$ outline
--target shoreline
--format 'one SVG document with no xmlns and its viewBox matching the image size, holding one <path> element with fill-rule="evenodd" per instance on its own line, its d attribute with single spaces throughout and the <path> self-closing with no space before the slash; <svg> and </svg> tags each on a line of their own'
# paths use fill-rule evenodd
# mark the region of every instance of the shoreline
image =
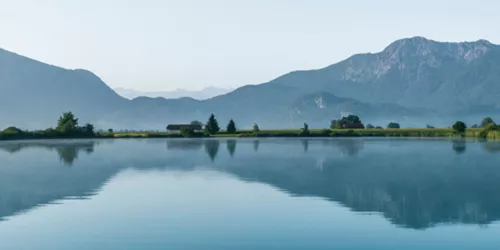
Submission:
<svg viewBox="0 0 500 250">
<path fill-rule="evenodd" d="M 254 132 L 250 130 L 242 130 L 235 133 L 228 133 L 224 131 L 209 136 L 198 133 L 194 136 L 184 136 L 180 133 L 172 132 L 115 132 L 111 133 L 107 132 L 101 133 L 97 133 L 91 136 L 58 136 L 54 137 L 50 136 L 16 136 L 9 138 L 1 138 L 0 141 L 35 140 L 80 139 L 106 139 L 161 138 L 284 138 L 349 138 L 364 137 L 368 138 L 372 137 L 385 138 L 463 138 L 494 140 L 500 140 L 500 131 L 488 131 L 486 137 L 481 136 L 482 129 L 467 129 L 465 133 L 461 134 L 456 134 L 453 129 L 443 128 L 432 129 L 422 128 L 414 129 L 355 129 L 351 130 L 339 129 L 329 129 L 311 130 L 306 133 L 301 132 L 301 130 L 263 130 L 259 132 Z"/>
</svg>

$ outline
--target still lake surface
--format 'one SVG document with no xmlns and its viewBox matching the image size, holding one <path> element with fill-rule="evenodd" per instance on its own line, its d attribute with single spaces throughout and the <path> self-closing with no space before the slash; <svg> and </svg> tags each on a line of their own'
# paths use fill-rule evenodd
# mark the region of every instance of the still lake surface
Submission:
<svg viewBox="0 0 500 250">
<path fill-rule="evenodd" d="M 482 249 L 500 249 L 500 144 L 432 139 L 356 139 L 146 139 L 0 142 L 0 250 L 41 250 L 204 249 Z"/>
</svg>

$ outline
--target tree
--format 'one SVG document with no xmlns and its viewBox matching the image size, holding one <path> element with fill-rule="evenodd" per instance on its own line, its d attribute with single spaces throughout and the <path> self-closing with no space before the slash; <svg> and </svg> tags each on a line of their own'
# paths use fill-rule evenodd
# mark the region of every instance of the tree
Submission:
<svg viewBox="0 0 500 250">
<path fill-rule="evenodd" d="M 359 117 L 355 115 L 349 115 L 346 117 L 343 117 L 343 119 L 345 118 L 345 120 L 352 124 L 362 124 L 362 123 Z"/>
<path fill-rule="evenodd" d="M 330 126 L 331 129 L 336 129 L 337 127 L 337 119 L 336 121 L 335 119 L 331 121 Z"/>
<path fill-rule="evenodd" d="M 5 128 L 2 132 L 2 133 L 9 134 L 22 134 L 23 132 L 22 130 L 16 127 L 12 126 L 11 126 L 7 128 Z"/>
<path fill-rule="evenodd" d="M 473 128 L 478 128 L 480 127 L 476 124 L 474 124 L 470 127 Z"/>
<path fill-rule="evenodd" d="M 481 127 L 484 128 L 489 124 L 495 124 L 495 123 L 491 117 L 485 117 L 481 123 Z"/>
<path fill-rule="evenodd" d="M 109 128 L 108 131 L 108 133 L 113 133 L 115 131 L 111 128 Z"/>
<path fill-rule="evenodd" d="M 400 127 L 399 123 L 391 122 L 387 125 L 387 128 L 392 129 L 399 129 Z"/>
<path fill-rule="evenodd" d="M 206 125 L 205 126 L 205 132 L 206 132 L 211 135 L 215 134 L 220 131 L 220 126 L 219 128 L 218 122 L 215 117 L 212 113 L 208 120 Z"/>
<path fill-rule="evenodd" d="M 194 136 L 195 132 L 193 128 L 189 127 L 181 127 L 180 130 L 180 134 L 184 137 L 190 137 Z"/>
<path fill-rule="evenodd" d="M 339 120 L 332 120 L 330 126 L 330 128 L 335 129 L 342 129 L 349 125 L 350 125 L 350 128 L 364 128 L 362 122 L 358 116 L 354 115 L 349 115 L 344 117 L 343 117 Z"/>
<path fill-rule="evenodd" d="M 82 128 L 83 131 L 82 132 L 88 135 L 94 135 L 94 125 L 93 125 L 89 123 L 88 123 L 83 127 Z"/>
<path fill-rule="evenodd" d="M 304 125 L 302 129 L 301 130 L 301 135 L 309 135 L 309 133 L 308 124 L 306 123 L 304 123 Z"/>
<path fill-rule="evenodd" d="M 458 121 L 454 123 L 452 127 L 455 132 L 460 133 L 464 133 L 467 127 L 465 123 L 461 121 Z"/>
<path fill-rule="evenodd" d="M 384 129 L 380 126 L 376 126 L 375 128 L 378 129 Z"/>
<path fill-rule="evenodd" d="M 260 132 L 260 128 L 259 128 L 258 124 L 254 123 L 253 125 L 253 129 L 252 129 L 254 133 L 256 133 Z"/>
<path fill-rule="evenodd" d="M 57 130 L 63 133 L 73 133 L 77 130 L 78 126 L 78 119 L 74 116 L 72 112 L 67 112 L 62 114 L 58 120 L 58 123 L 56 129 Z"/>
<path fill-rule="evenodd" d="M 371 124 L 369 124 L 365 127 L 368 129 L 374 129 L 375 127 Z"/>
<path fill-rule="evenodd" d="M 434 129 L 435 127 L 431 125 L 426 125 L 426 128 L 429 129 Z"/>
<path fill-rule="evenodd" d="M 344 126 L 346 122 L 342 119 L 340 120 L 336 120 L 335 124 L 335 128 L 338 129 L 342 129 Z"/>
<path fill-rule="evenodd" d="M 230 133 L 236 133 L 237 129 L 236 128 L 235 121 L 234 123 L 233 119 L 230 119 L 230 120 L 227 126 L 227 132 Z"/>
<path fill-rule="evenodd" d="M 493 131 L 498 130 L 499 126 L 495 125 L 497 124 L 491 123 L 489 124 L 485 127 L 484 128 L 485 131 Z"/>
<path fill-rule="evenodd" d="M 190 125 L 197 126 L 199 126 L 203 128 L 203 123 L 199 121 L 195 120 L 193 121 L 191 121 Z"/>
</svg>

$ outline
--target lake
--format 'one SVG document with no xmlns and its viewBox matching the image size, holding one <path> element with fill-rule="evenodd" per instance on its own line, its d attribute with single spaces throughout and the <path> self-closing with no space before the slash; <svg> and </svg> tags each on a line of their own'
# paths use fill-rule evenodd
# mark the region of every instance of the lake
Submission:
<svg viewBox="0 0 500 250">
<path fill-rule="evenodd" d="M 206 249 L 427 249 L 499 249 L 500 239 L 500 143 L 434 139 L 258 139 L 132 139 L 0 142 L 0 250 L 41 250 Z"/>
</svg>

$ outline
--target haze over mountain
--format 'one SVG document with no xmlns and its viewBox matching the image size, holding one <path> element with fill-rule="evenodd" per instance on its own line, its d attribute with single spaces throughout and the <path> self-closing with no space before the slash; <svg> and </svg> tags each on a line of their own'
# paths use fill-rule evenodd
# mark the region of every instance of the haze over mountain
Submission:
<svg viewBox="0 0 500 250">
<path fill-rule="evenodd" d="M 100 128 L 163 129 L 166 124 L 200 120 L 205 121 L 210 113 L 215 113 L 223 126 L 230 118 L 234 118 L 240 128 L 249 128 L 254 121 L 263 127 L 296 127 L 307 121 L 312 127 L 328 127 L 331 119 L 338 118 L 341 111 L 359 114 L 364 122 L 382 125 L 391 120 L 400 122 L 405 126 L 421 126 L 428 124 L 447 126 L 454 120 L 461 119 L 469 123 L 478 123 L 483 116 L 495 116 L 500 109 L 500 47 L 482 39 L 475 42 L 447 43 L 438 42 L 419 37 L 397 40 L 379 53 L 358 54 L 340 62 L 318 70 L 296 71 L 286 74 L 266 83 L 241 87 L 229 93 L 201 101 L 190 98 L 171 99 L 142 97 L 128 100 L 118 95 L 96 76 L 85 70 L 67 70 L 32 60 L 4 50 L 0 51 L 0 126 L 15 125 L 28 128 L 52 126 L 61 112 L 71 110 L 83 121 L 93 122 Z"/>
<path fill-rule="evenodd" d="M 200 90 L 196 90 L 178 89 L 171 91 L 141 91 L 132 89 L 122 88 L 114 88 L 115 92 L 123 97 L 129 99 L 133 99 L 139 97 L 149 97 L 153 98 L 162 97 L 167 99 L 172 98 L 180 98 L 187 97 L 199 100 L 203 100 L 207 99 L 230 92 L 233 89 L 217 88 L 219 87 L 210 86 L 204 88 Z"/>
</svg>

